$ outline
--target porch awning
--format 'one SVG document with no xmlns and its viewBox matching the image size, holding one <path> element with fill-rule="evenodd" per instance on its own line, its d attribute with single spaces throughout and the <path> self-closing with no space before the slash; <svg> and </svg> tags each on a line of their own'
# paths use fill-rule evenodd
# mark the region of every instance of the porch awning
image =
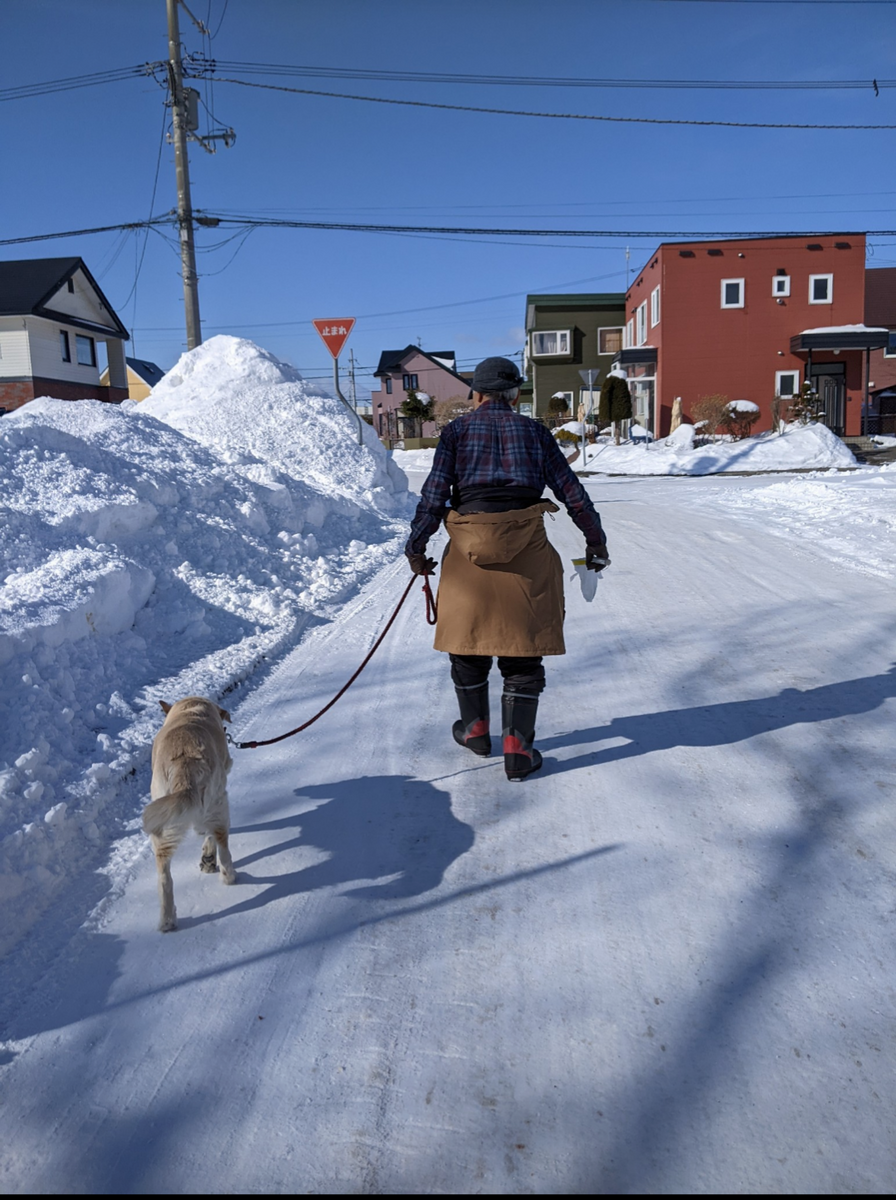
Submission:
<svg viewBox="0 0 896 1200">
<path fill-rule="evenodd" d="M 632 365 L 656 364 L 658 359 L 658 352 L 656 347 L 648 346 L 627 348 L 617 352 L 613 359 L 613 366 L 619 366 L 624 367 Z"/>
<path fill-rule="evenodd" d="M 805 330 L 791 338 L 790 349 L 792 353 L 820 350 L 830 351 L 839 350 L 864 350 L 879 349 L 887 346 L 890 331 L 884 327 L 870 327 L 863 325 L 846 325 L 834 327 L 821 327 Z"/>
</svg>

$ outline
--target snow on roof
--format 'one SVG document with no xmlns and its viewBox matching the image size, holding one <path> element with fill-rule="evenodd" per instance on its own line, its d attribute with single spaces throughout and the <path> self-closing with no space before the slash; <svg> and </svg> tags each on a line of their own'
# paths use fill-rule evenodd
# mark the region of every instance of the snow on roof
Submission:
<svg viewBox="0 0 896 1200">
<path fill-rule="evenodd" d="M 872 327 L 861 324 L 850 324 L 837 326 L 817 327 L 801 331 L 801 336 L 813 334 L 854 333 L 888 333 L 887 327 Z"/>
</svg>

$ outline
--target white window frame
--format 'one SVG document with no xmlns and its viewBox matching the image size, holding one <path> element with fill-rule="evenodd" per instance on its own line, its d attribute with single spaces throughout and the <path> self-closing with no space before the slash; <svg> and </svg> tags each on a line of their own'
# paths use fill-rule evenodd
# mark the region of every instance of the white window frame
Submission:
<svg viewBox="0 0 896 1200">
<path fill-rule="evenodd" d="M 775 395 L 786 399 L 795 397 L 799 394 L 801 385 L 800 378 L 800 368 L 795 367 L 776 371 L 775 377 Z M 785 395 L 781 391 L 781 377 L 786 375 L 795 377 L 795 387 L 794 391 Z"/>
<path fill-rule="evenodd" d="M 612 350 L 601 350 L 601 341 L 602 335 L 609 333 L 616 333 L 620 334 L 620 348 L 624 347 L 625 337 L 624 325 L 617 327 L 603 327 L 598 329 L 597 334 L 597 339 L 598 343 L 597 350 L 598 355 L 614 355 L 617 351 Z"/>
<path fill-rule="evenodd" d="M 776 275 L 772 277 L 772 295 L 777 298 L 785 297 L 789 297 L 791 293 L 791 277 L 788 275 Z"/>
<path fill-rule="evenodd" d="M 833 281 L 834 277 L 832 273 L 823 273 L 809 275 L 809 284 L 808 301 L 810 305 L 831 304 L 833 297 Z M 828 281 L 827 296 L 825 299 L 817 299 L 813 298 L 815 281 L 824 279 Z"/>
<path fill-rule="evenodd" d="M 625 326 L 624 343 L 624 348 L 631 348 L 634 344 L 634 317 L 630 317 Z"/>
<path fill-rule="evenodd" d="M 530 342 L 531 346 L 530 357 L 535 358 L 569 356 L 572 352 L 572 332 L 570 328 L 554 330 L 532 330 L 530 336 Z M 553 335 L 556 339 L 557 349 L 536 351 L 536 338 L 545 338 Z M 565 338 L 565 348 L 562 347 Z"/>
<path fill-rule="evenodd" d="M 745 307 L 745 278 L 730 278 L 721 280 L 720 293 L 720 301 L 722 309 L 741 309 Z M 731 284 L 735 284 L 739 285 L 739 300 L 735 303 L 730 303 L 726 302 L 726 287 Z"/>
<path fill-rule="evenodd" d="M 646 300 L 637 307 L 635 314 L 636 322 L 636 345 L 640 346 L 646 343 L 647 339 L 647 302 Z"/>
<path fill-rule="evenodd" d="M 660 322 L 661 309 L 660 304 L 660 285 L 657 285 L 652 291 L 650 297 L 650 325 L 651 329 L 657 326 Z"/>
</svg>

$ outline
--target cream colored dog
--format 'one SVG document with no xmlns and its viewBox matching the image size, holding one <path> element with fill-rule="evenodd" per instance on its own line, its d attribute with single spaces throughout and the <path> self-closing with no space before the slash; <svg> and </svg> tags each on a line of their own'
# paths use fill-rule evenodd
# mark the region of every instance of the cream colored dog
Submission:
<svg viewBox="0 0 896 1200">
<path fill-rule="evenodd" d="M 164 933 L 177 928 L 170 860 L 189 827 L 205 835 L 200 864 L 201 872 L 215 873 L 219 853 L 223 883 L 232 884 L 237 880 L 228 844 L 229 826 L 229 807 L 226 784 L 232 761 L 228 750 L 223 722 L 231 720 L 229 713 L 205 698 L 191 697 L 172 704 L 159 702 L 167 717 L 152 746 L 151 801 L 143 811 L 143 827 L 150 837 L 157 864 L 161 911 L 159 929 Z"/>
</svg>

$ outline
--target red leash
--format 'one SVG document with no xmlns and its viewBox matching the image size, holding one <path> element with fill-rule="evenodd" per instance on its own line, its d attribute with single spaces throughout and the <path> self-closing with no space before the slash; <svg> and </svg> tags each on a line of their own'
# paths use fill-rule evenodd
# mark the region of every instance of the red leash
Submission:
<svg viewBox="0 0 896 1200">
<path fill-rule="evenodd" d="M 369 662 L 383 641 L 411 590 L 417 576 L 412 576 L 399 602 L 373 646 L 356 671 L 334 697 L 317 713 L 306 722 L 292 730 L 270 739 L 236 742 L 227 734 L 228 741 L 238 749 L 256 748 L 273 744 L 286 739 L 308 728 L 330 709 L 352 685 Z M 427 624 L 435 626 L 437 618 L 437 605 L 431 589 L 428 575 L 423 575 L 423 590 L 425 598 Z"/>
</svg>

